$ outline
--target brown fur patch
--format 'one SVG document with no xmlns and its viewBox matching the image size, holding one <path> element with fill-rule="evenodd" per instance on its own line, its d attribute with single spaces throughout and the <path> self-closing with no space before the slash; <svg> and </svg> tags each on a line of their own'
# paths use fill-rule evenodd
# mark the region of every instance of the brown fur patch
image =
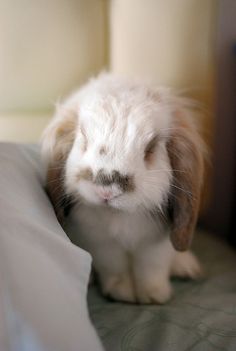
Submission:
<svg viewBox="0 0 236 351">
<path fill-rule="evenodd" d="M 58 164 L 56 165 L 55 163 L 54 167 L 49 167 L 47 174 L 47 184 L 46 189 L 50 199 L 52 203 L 57 217 L 62 226 L 64 223 L 65 217 L 68 213 L 71 207 L 72 202 L 70 197 L 65 194 L 64 189 L 63 179 L 64 177 L 64 170 L 62 166 Z"/>
<path fill-rule="evenodd" d="M 102 168 L 97 174 L 94 181 L 97 184 L 107 186 L 114 184 L 112 183 L 119 185 L 121 189 L 125 192 L 131 192 L 135 190 L 134 177 L 130 175 L 121 175 L 119 171 L 114 170 L 111 174 L 106 174 Z"/>
<path fill-rule="evenodd" d="M 84 153 L 87 149 L 88 145 L 88 140 L 86 135 L 82 126 L 80 126 L 80 130 L 83 137 L 83 146 L 82 150 Z"/>
<path fill-rule="evenodd" d="M 55 138 L 55 143 L 53 153 L 53 157 L 54 157 L 53 161 L 58 162 L 64 161 L 71 148 L 74 141 L 76 128 L 76 117 L 70 110 L 68 117 L 62 120 L 55 126 L 53 130 L 49 129 L 49 133 L 48 138 Z"/>
<path fill-rule="evenodd" d="M 91 181 L 93 180 L 93 174 L 92 169 L 88 167 L 89 168 L 87 168 L 80 170 L 77 176 L 77 180 L 82 180 L 80 179 Z"/>
<path fill-rule="evenodd" d="M 51 152 L 47 173 L 46 185 L 46 189 L 55 210 L 55 212 L 60 223 L 63 225 L 65 217 L 65 212 L 67 211 L 69 202 L 69 196 L 65 195 L 64 182 L 64 167 L 67 156 L 70 151 L 74 141 L 77 122 L 77 116 L 75 112 L 70 110 L 64 110 L 62 107 L 60 118 L 53 120 L 46 130 L 43 137 L 43 145 L 45 152 Z M 52 151 L 49 146 L 47 150 L 47 142 L 50 146 L 49 140 L 54 140 Z"/>
<path fill-rule="evenodd" d="M 179 111 L 175 123 L 175 127 L 168 143 L 167 144 L 167 148 L 173 172 L 173 180 L 170 198 L 172 217 L 172 224 L 173 224 L 171 236 L 172 243 L 177 250 L 182 251 L 188 249 L 192 240 L 193 233 L 197 219 L 199 209 L 201 188 L 203 173 L 203 158 L 201 150 L 201 140 L 194 128 L 185 121 Z"/>
<path fill-rule="evenodd" d="M 151 141 L 148 144 L 145 149 L 145 153 L 144 156 L 145 162 L 149 163 L 148 164 L 152 163 L 154 155 L 155 150 L 157 145 L 158 139 L 158 137 L 156 136 L 154 137 L 153 137 Z"/>
<path fill-rule="evenodd" d="M 108 151 L 107 152 L 107 148 L 105 146 L 101 146 L 99 150 L 99 154 L 102 155 L 106 155 Z"/>
</svg>

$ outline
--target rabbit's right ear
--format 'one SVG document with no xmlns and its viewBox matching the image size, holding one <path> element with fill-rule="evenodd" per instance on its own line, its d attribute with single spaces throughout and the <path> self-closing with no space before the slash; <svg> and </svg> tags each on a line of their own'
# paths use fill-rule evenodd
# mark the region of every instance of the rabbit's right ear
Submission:
<svg viewBox="0 0 236 351">
<path fill-rule="evenodd" d="M 78 119 L 76 112 L 69 108 L 63 106 L 57 107 L 57 113 L 44 132 L 41 139 L 42 151 L 42 157 L 47 166 L 46 183 L 46 189 L 53 205 L 58 219 L 61 224 L 63 224 L 66 210 L 67 210 L 70 202 L 68 197 L 65 193 L 64 188 L 64 169 L 66 160 L 74 141 Z"/>
</svg>

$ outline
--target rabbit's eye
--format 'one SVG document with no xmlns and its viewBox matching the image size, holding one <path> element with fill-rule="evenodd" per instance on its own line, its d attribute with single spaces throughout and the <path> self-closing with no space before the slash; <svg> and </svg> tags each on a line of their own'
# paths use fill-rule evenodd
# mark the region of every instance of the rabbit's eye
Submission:
<svg viewBox="0 0 236 351">
<path fill-rule="evenodd" d="M 156 137 L 155 135 L 149 142 L 146 147 L 144 153 L 144 160 L 148 162 L 149 161 L 150 161 L 152 156 L 154 153 L 157 145 L 158 139 L 157 135 Z"/>
</svg>

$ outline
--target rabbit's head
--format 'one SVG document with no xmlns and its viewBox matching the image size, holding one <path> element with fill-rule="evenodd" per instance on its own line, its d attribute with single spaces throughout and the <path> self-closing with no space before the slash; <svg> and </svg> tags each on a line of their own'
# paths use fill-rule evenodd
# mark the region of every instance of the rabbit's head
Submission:
<svg viewBox="0 0 236 351">
<path fill-rule="evenodd" d="M 186 250 L 190 244 L 198 213 L 200 197 L 200 192 L 203 175 L 203 154 L 202 141 L 192 120 L 190 110 L 186 106 L 186 100 L 176 97 L 167 89 L 155 89 L 114 77 L 110 75 L 103 75 L 89 83 L 58 108 L 56 115 L 46 130 L 43 137 L 43 153 L 48 161 L 48 173 L 47 180 L 48 190 L 57 212 L 61 217 L 66 203 L 65 199 L 71 196 L 76 200 L 95 206 L 104 206 L 115 210 L 128 212 L 141 211 L 152 213 L 160 212 L 169 217 L 171 227 L 171 239 L 174 247 L 179 250 Z"/>
</svg>

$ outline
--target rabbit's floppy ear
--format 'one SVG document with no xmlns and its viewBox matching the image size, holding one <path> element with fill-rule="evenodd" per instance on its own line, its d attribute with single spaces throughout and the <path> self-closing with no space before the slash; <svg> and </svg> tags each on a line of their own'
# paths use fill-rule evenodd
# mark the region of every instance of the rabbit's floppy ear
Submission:
<svg viewBox="0 0 236 351">
<path fill-rule="evenodd" d="M 167 148 L 171 165 L 173 172 L 173 176 L 170 196 L 169 199 L 169 207 L 172 225 L 171 232 L 171 240 L 173 245 L 176 250 L 181 251 L 187 250 L 191 243 L 199 209 L 200 202 L 201 188 L 203 177 L 203 143 L 196 129 L 186 118 L 185 111 L 177 111 L 174 116 L 173 127 L 170 138 L 167 144 Z"/>
<path fill-rule="evenodd" d="M 65 213 L 68 209 L 70 204 L 70 198 L 65 194 L 64 187 L 64 169 L 66 160 L 69 152 L 73 144 L 78 120 L 76 113 L 73 109 L 62 106 L 58 106 L 56 114 L 44 132 L 41 140 L 42 148 L 42 156 L 47 165 L 46 184 L 46 189 L 53 205 L 57 216 L 61 224 L 64 222 Z"/>
</svg>

